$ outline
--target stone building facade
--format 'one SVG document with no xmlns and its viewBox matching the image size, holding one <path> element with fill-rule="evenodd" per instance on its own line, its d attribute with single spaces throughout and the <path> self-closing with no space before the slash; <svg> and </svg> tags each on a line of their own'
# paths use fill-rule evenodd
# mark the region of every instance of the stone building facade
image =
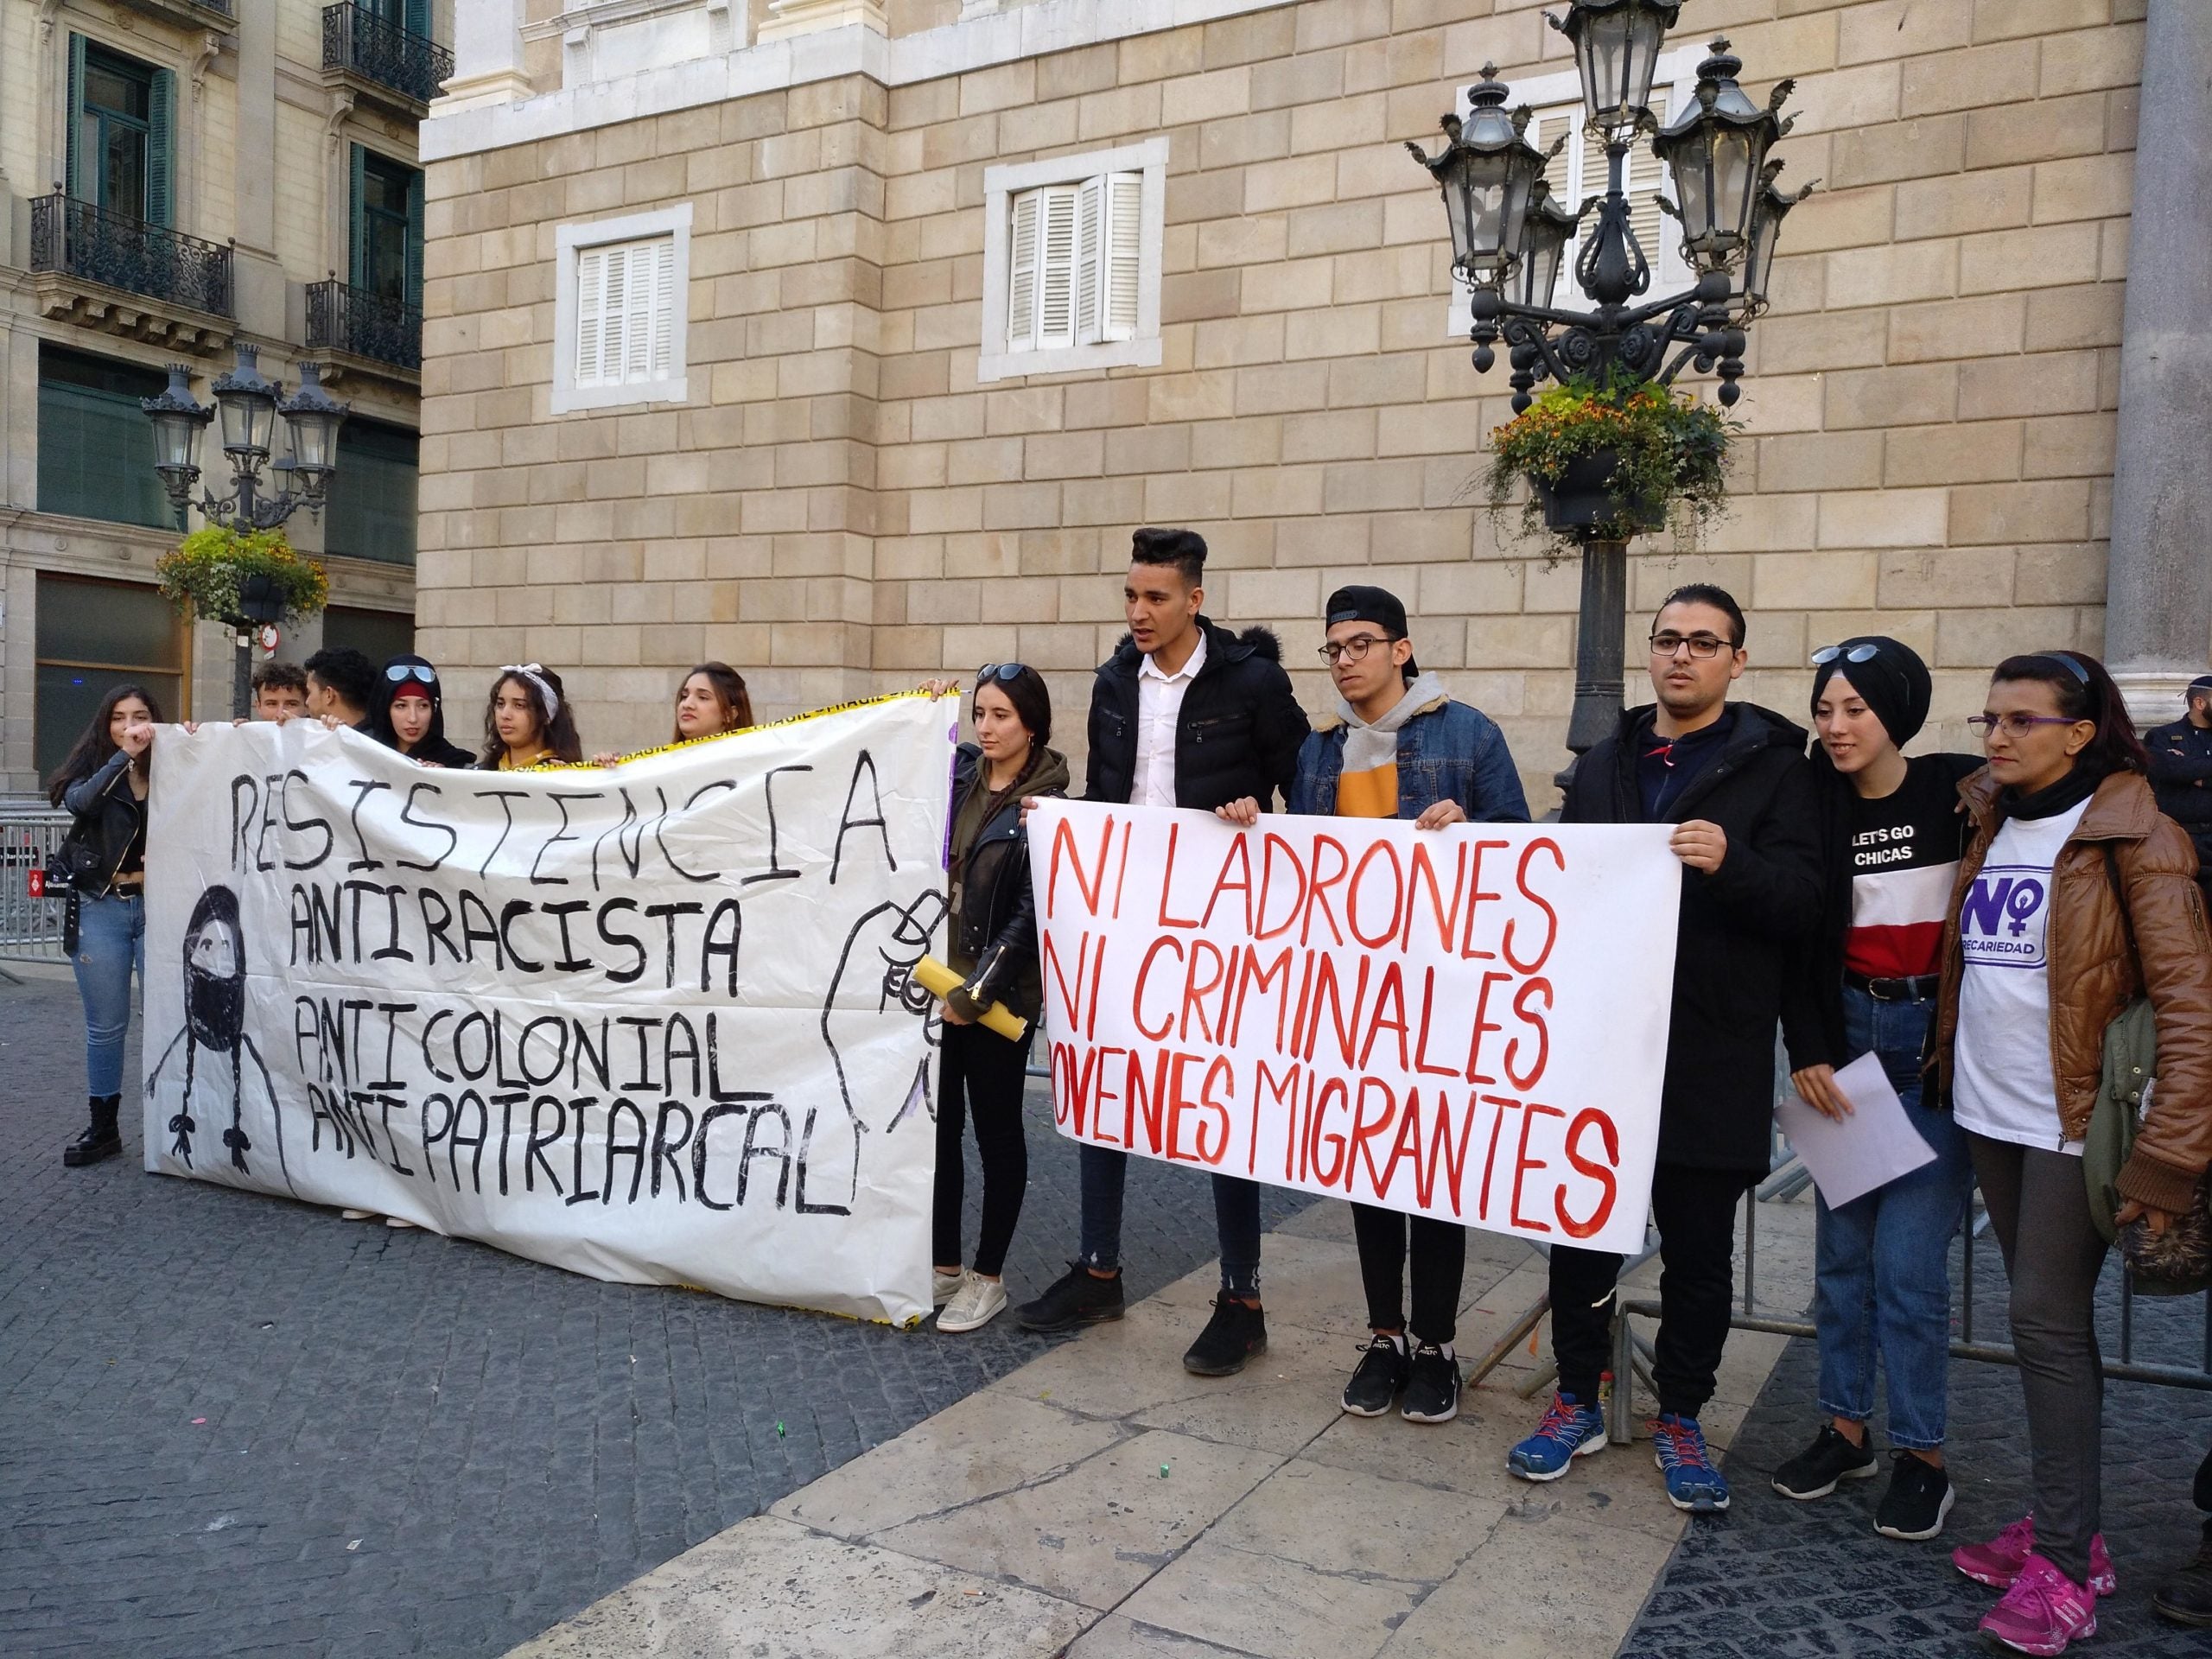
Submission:
<svg viewBox="0 0 2212 1659">
<path fill-rule="evenodd" d="M 590 748 L 660 740 L 680 670 L 703 657 L 739 665 L 767 715 L 1017 656 L 1049 671 L 1077 749 L 1088 671 L 1115 644 L 1129 529 L 1188 524 L 1211 542 L 1210 612 L 1278 628 L 1309 707 L 1323 706 L 1317 613 L 1336 582 L 1378 581 L 1408 599 L 1421 659 L 1503 723 L 1538 802 L 1564 753 L 1579 572 L 1500 531 L 1471 489 L 1488 430 L 1508 416 L 1505 369 L 1478 378 L 1452 308 L 1443 213 L 1399 141 L 1424 139 L 1488 61 L 1543 116 L 1573 101 L 1568 48 L 1534 0 L 663 0 L 652 6 L 479 0 L 461 25 L 459 78 L 423 128 L 429 196 L 418 625 L 424 650 L 467 673 L 537 659 L 569 673 Z M 1660 80 L 1680 99 L 1712 35 L 1731 39 L 1753 96 L 1796 78 L 1784 183 L 1822 182 L 1787 223 L 1770 314 L 1753 327 L 1735 510 L 1697 545 L 1637 544 L 1629 635 L 1671 584 L 1718 579 L 1751 610 L 1749 696 L 1796 709 L 1811 648 L 1863 630 L 1904 637 L 1938 668 L 1936 739 L 1961 744 L 1990 664 L 2013 649 L 2075 645 L 2141 668 L 2149 700 L 2207 658 L 2212 579 L 2152 546 L 2128 549 L 2130 591 L 2166 594 L 2124 642 L 2106 634 L 2129 242 L 2145 20 L 2164 0 L 1688 0 Z M 1071 326 L 1038 282 L 1057 188 L 1087 216 L 1089 180 L 1133 240 L 1080 223 Z M 1110 318 L 1084 287 L 1090 248 L 1135 298 Z M 2161 23 L 2203 52 L 2208 13 L 2175 0 Z M 612 322 L 604 272 L 628 259 L 630 323 Z M 2201 169 L 2212 132 L 2198 126 L 2173 167 Z M 2177 483 L 2203 519 L 2199 467 Z"/>
<path fill-rule="evenodd" d="M 153 469 L 151 433 L 136 399 L 163 389 L 167 363 L 188 365 L 194 394 L 204 404 L 238 340 L 257 346 L 264 376 L 293 386 L 301 359 L 320 359 L 334 394 L 352 404 L 330 508 L 318 523 L 302 512 L 288 527 L 295 546 L 327 560 L 334 609 L 282 640 L 279 653 L 296 661 L 329 635 L 380 652 L 404 647 L 412 628 L 422 181 L 415 149 L 417 124 L 450 66 L 450 0 L 7 0 L 0 7 L 0 792 L 34 790 L 111 683 L 143 679 L 179 718 L 228 713 L 233 646 L 219 626 L 185 626 L 153 588 L 153 563 L 178 537 Z M 228 488 L 219 442 L 203 441 L 204 482 Z"/>
</svg>

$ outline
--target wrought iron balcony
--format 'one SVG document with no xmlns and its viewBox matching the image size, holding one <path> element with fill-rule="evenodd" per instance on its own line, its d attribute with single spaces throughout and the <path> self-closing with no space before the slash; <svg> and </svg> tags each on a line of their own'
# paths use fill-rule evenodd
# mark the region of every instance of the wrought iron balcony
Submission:
<svg viewBox="0 0 2212 1659">
<path fill-rule="evenodd" d="M 429 103 L 439 94 L 441 84 L 454 73 L 453 54 L 433 41 L 379 18 L 364 7 L 347 2 L 326 7 L 323 13 L 322 67 L 326 79 L 341 76 L 368 92 L 395 95 L 417 115 L 426 112 Z"/>
<path fill-rule="evenodd" d="M 307 345 L 310 349 L 335 352 L 417 372 L 421 365 L 422 312 L 411 306 L 347 285 L 334 277 L 307 288 Z"/>
<path fill-rule="evenodd" d="M 165 305 L 219 318 L 233 316 L 232 251 L 228 246 L 205 241 L 73 198 L 58 190 L 31 203 L 30 269 L 42 278 L 72 278 L 148 298 Z M 85 296 L 71 302 L 84 309 Z"/>
</svg>

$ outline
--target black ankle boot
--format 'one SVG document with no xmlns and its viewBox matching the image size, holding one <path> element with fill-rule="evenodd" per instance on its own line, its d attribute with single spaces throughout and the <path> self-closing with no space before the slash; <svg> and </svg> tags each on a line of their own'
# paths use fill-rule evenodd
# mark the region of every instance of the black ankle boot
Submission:
<svg viewBox="0 0 2212 1659">
<path fill-rule="evenodd" d="M 118 1096 L 88 1097 L 90 1121 L 88 1128 L 64 1150 L 64 1163 L 69 1166 L 84 1166 L 121 1154 L 122 1147 L 118 1124 L 121 1096 Z"/>
</svg>

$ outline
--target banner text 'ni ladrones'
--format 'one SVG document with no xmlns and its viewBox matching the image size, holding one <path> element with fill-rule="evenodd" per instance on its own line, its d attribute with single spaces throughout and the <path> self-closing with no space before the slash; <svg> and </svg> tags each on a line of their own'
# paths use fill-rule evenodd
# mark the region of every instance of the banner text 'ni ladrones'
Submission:
<svg viewBox="0 0 2212 1659">
<path fill-rule="evenodd" d="M 1196 812 L 1053 802 L 1031 817 L 1032 867 L 1044 932 L 1045 1009 L 1058 1124 L 1070 1137 L 1228 1173 L 1541 1239 L 1624 1252 L 1640 1249 L 1657 1131 L 1681 878 L 1664 827 L 1470 824 L 1428 833 L 1394 821 L 1270 816 L 1246 831 Z"/>
<path fill-rule="evenodd" d="M 733 1296 L 902 1321 L 928 1311 L 934 1006 L 908 976 L 941 928 L 951 714 L 907 696 L 657 753 L 613 770 L 505 773 L 425 770 L 359 735 L 302 722 L 163 730 L 157 741 L 147 861 L 146 1139 L 149 1169 L 404 1217 L 601 1279 L 696 1285 Z"/>
</svg>

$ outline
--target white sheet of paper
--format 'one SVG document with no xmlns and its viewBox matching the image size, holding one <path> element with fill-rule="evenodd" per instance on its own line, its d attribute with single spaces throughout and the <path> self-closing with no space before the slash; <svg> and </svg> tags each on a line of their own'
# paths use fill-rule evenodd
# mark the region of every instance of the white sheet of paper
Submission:
<svg viewBox="0 0 2212 1659">
<path fill-rule="evenodd" d="M 1935 1160 L 1937 1155 L 1912 1125 L 1877 1055 L 1869 1052 L 1835 1071 L 1834 1084 L 1855 1109 L 1841 1122 L 1831 1120 L 1793 1094 L 1782 1100 L 1777 1110 L 1785 1133 L 1830 1208 L 1836 1208 Z"/>
</svg>

